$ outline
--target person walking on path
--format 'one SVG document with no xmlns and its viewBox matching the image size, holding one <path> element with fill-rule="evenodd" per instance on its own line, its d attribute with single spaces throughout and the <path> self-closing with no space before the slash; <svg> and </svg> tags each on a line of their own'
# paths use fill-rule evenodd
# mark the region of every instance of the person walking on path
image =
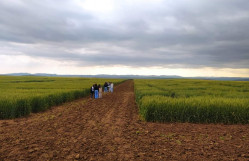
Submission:
<svg viewBox="0 0 249 161">
<path fill-rule="evenodd" d="M 111 92 L 111 85 L 109 81 L 108 84 L 108 92 Z"/>
<path fill-rule="evenodd" d="M 114 89 L 113 90 L 114 86 L 113 82 L 112 81 L 110 85 L 111 91 L 112 93 Z"/>
<path fill-rule="evenodd" d="M 90 90 L 91 96 L 91 98 L 93 98 L 94 94 L 94 86 L 93 84 Z"/>
<path fill-rule="evenodd" d="M 96 83 L 94 86 L 95 95 L 95 99 L 99 98 L 98 97 L 98 87 Z"/>
<path fill-rule="evenodd" d="M 107 88 L 108 86 L 107 82 L 105 82 L 104 87 L 104 92 L 107 92 Z"/>
<path fill-rule="evenodd" d="M 98 89 L 99 87 L 99 98 L 102 98 L 102 88 L 100 84 L 99 83 Z"/>
</svg>

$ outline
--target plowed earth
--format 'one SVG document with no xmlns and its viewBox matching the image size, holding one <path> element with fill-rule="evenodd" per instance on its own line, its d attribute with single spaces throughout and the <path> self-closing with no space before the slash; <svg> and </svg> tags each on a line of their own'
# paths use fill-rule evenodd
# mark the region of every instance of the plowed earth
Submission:
<svg viewBox="0 0 249 161">
<path fill-rule="evenodd" d="M 134 88 L 133 81 L 127 81 L 114 88 L 114 93 L 104 94 L 102 99 L 95 100 L 88 97 L 53 108 L 45 112 L 36 114 L 32 114 L 28 117 L 11 120 L 0 120 L 0 160 L 33 160 L 35 161 L 56 160 L 60 161 L 65 160 L 140 160 L 199 160 L 249 160 L 249 125 L 196 124 L 184 123 L 150 123 L 139 120 L 138 109 L 134 100 Z"/>
</svg>

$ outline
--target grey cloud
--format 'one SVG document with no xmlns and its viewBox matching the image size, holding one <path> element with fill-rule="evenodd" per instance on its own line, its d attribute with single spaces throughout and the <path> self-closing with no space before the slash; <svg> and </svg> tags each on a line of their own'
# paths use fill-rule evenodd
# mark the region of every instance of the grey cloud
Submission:
<svg viewBox="0 0 249 161">
<path fill-rule="evenodd" d="M 22 54 L 34 57 L 43 57 L 63 61 L 74 61 L 78 66 L 101 65 L 123 65 L 136 67 L 137 66 L 170 66 L 175 65 L 185 67 L 220 67 L 243 68 L 249 68 L 249 32 L 247 31 L 249 27 L 249 1 L 245 0 L 193 0 L 189 1 L 183 0 L 175 0 L 163 1 L 158 4 L 152 2 L 148 3 L 145 1 L 135 5 L 129 4 L 124 1 L 115 1 L 115 9 L 108 21 L 102 19 L 88 11 L 82 9 L 71 1 L 67 0 L 59 1 L 33 1 L 28 3 L 24 0 L 17 4 L 13 5 L 0 2 L 0 54 Z M 78 51 L 83 48 L 87 50 L 83 53 Z"/>
</svg>

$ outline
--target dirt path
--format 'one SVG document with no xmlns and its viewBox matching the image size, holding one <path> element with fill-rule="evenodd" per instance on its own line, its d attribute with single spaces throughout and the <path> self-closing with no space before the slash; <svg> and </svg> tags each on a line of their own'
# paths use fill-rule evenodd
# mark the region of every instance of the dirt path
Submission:
<svg viewBox="0 0 249 161">
<path fill-rule="evenodd" d="M 133 81 L 127 81 L 115 88 L 114 94 L 105 94 L 102 99 L 95 100 L 89 98 L 85 98 L 56 107 L 43 113 L 33 114 L 26 118 L 21 118 L 13 120 L 0 120 L 0 160 L 32 160 L 36 161 L 55 160 L 61 161 L 66 160 L 133 160 L 149 161 L 154 160 L 249 160 L 249 125 L 213 125 L 181 123 L 168 124 L 152 123 L 148 123 L 139 120 L 137 108 L 134 99 Z"/>
</svg>

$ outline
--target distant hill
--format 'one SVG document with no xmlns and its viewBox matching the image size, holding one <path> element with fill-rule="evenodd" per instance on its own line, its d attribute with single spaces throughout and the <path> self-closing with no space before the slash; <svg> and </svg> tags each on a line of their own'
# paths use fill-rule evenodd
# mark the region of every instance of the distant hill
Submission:
<svg viewBox="0 0 249 161">
<path fill-rule="evenodd" d="M 183 77 L 175 75 L 168 75 L 170 76 L 164 75 L 160 76 L 152 75 L 147 76 L 143 75 L 107 75 L 103 74 L 97 75 L 59 75 L 55 74 L 39 73 L 32 74 L 28 73 L 12 73 L 8 74 L 0 74 L 1 75 L 18 76 L 43 76 L 60 77 L 79 77 L 102 78 L 116 78 L 133 79 L 148 79 L 159 78 L 163 79 L 168 78 L 183 78 Z"/>
<path fill-rule="evenodd" d="M 113 78 L 132 79 L 177 79 L 181 78 L 186 79 L 194 79 L 211 80 L 215 80 L 240 81 L 249 81 L 249 78 L 237 77 L 183 77 L 175 75 L 137 75 L 107 75 L 103 74 L 97 75 L 59 75 L 55 74 L 39 73 L 34 74 L 26 73 L 11 73 L 9 74 L 0 74 L 0 75 L 17 76 L 39 76 L 58 77 L 76 77 L 95 78 Z"/>
<path fill-rule="evenodd" d="M 210 80 L 217 80 L 232 81 L 249 81 L 249 78 L 239 77 L 187 77 L 185 78 L 191 79 L 195 79 Z"/>
<path fill-rule="evenodd" d="M 32 75 L 29 73 L 11 73 L 9 74 L 0 74 L 3 75 L 16 76 L 21 76 Z"/>
</svg>

